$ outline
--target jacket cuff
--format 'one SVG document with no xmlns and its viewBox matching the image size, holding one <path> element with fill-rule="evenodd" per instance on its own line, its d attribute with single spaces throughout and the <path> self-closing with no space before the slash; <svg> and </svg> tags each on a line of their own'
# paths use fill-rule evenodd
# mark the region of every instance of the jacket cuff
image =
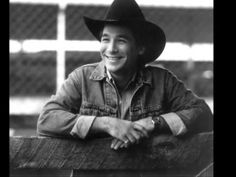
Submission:
<svg viewBox="0 0 236 177">
<path fill-rule="evenodd" d="M 179 116 L 175 113 L 171 113 L 173 112 L 165 114 L 160 115 L 166 122 L 168 125 L 171 131 L 175 136 L 183 134 L 187 132 L 187 129 L 185 125 Z"/>
<path fill-rule="evenodd" d="M 73 136 L 78 137 L 84 139 L 87 135 L 92 125 L 94 120 L 97 117 L 95 116 L 90 116 L 82 115 L 78 115 L 78 116 L 77 120 L 70 133 Z"/>
</svg>

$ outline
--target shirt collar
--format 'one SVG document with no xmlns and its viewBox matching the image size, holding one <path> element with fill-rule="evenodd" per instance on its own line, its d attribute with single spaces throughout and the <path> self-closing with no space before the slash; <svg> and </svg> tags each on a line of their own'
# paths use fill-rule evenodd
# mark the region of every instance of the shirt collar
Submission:
<svg viewBox="0 0 236 177">
<path fill-rule="evenodd" d="M 109 72 L 110 71 L 105 68 L 106 69 L 106 73 L 109 80 L 111 82 L 114 84 L 115 84 L 115 82 L 111 75 L 111 73 Z M 137 73 L 138 72 L 135 72 L 131 79 L 129 81 L 126 87 L 128 87 L 131 83 L 135 81 Z"/>
<path fill-rule="evenodd" d="M 131 81 L 135 81 L 136 80 L 138 84 L 148 84 L 152 86 L 152 75 L 150 71 L 147 67 L 144 67 L 141 69 L 133 76 Z M 105 65 L 103 61 L 101 61 L 94 70 L 90 76 L 90 79 L 93 80 L 102 80 L 106 78 L 110 79 L 108 80 L 113 80 L 111 75 L 107 69 L 106 71 Z"/>
<path fill-rule="evenodd" d="M 105 71 L 109 80 L 112 80 L 112 77 L 109 71 L 105 68 Z"/>
</svg>

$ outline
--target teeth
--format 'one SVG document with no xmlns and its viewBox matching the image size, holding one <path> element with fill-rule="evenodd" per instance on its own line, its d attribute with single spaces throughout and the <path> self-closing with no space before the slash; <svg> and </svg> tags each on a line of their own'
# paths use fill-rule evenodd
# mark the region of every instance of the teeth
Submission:
<svg viewBox="0 0 236 177">
<path fill-rule="evenodd" d="M 107 58 L 111 60 L 116 60 L 121 58 L 119 57 L 108 57 L 107 55 Z"/>
</svg>

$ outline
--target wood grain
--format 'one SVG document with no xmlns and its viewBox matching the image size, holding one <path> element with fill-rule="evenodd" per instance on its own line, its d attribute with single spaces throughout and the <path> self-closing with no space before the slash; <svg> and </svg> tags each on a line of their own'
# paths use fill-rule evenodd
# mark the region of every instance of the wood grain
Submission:
<svg viewBox="0 0 236 177">
<path fill-rule="evenodd" d="M 87 140 L 71 139 L 46 138 L 36 137 L 10 137 L 10 168 L 15 170 L 20 169 L 46 169 L 60 169 L 89 170 L 139 170 L 143 171 L 148 170 L 152 170 L 167 173 L 196 173 L 196 174 L 213 162 L 213 132 L 207 132 L 185 137 L 177 137 L 165 135 L 154 136 L 145 140 L 138 145 L 134 145 L 127 149 L 117 151 L 110 149 L 111 138 L 104 138 Z"/>
</svg>

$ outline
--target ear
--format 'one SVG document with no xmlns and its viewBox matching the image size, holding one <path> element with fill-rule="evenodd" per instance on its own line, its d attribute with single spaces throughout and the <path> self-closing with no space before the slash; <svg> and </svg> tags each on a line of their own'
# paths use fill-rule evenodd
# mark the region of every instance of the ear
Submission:
<svg viewBox="0 0 236 177">
<path fill-rule="evenodd" d="M 141 55 L 143 55 L 145 51 L 145 47 L 140 47 L 138 54 Z"/>
</svg>

